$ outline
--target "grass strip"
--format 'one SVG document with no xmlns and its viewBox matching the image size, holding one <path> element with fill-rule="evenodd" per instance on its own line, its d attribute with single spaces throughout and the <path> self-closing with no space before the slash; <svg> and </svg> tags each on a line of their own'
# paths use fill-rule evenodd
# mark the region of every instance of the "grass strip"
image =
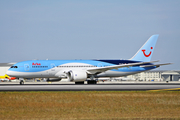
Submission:
<svg viewBox="0 0 180 120">
<path fill-rule="evenodd" d="M 73 91 L 47 92 L 0 92 L 0 119 L 34 119 L 32 120 L 41 119 L 85 119 L 145 119 L 180 119 L 180 91 Z"/>
</svg>

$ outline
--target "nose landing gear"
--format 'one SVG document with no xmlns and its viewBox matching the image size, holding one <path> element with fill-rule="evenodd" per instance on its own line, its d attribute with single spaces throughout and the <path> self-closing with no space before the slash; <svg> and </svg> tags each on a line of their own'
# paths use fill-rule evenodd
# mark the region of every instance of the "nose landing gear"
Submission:
<svg viewBox="0 0 180 120">
<path fill-rule="evenodd" d="M 24 79 L 23 78 L 19 78 L 20 82 L 20 85 L 23 85 L 24 83 Z"/>
</svg>

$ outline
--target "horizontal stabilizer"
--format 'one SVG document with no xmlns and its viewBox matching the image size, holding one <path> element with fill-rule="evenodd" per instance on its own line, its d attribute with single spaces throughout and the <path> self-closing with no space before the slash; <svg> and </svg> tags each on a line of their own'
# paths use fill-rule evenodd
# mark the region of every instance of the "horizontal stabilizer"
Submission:
<svg viewBox="0 0 180 120">
<path fill-rule="evenodd" d="M 174 63 L 165 63 L 164 64 L 160 64 L 148 65 L 144 65 L 139 67 L 155 67 L 153 66 L 159 67 L 163 65 L 169 65 Z"/>
</svg>

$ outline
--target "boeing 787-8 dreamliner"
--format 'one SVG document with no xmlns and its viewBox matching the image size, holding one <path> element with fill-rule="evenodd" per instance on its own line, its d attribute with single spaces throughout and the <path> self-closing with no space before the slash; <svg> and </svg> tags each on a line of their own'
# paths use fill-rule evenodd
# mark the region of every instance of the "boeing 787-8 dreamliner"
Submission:
<svg viewBox="0 0 180 120">
<path fill-rule="evenodd" d="M 120 77 L 138 73 L 146 71 L 157 68 L 162 65 L 167 65 L 171 63 L 159 64 L 153 64 L 153 63 L 158 61 L 151 61 L 151 59 L 155 46 L 157 40 L 159 35 L 152 35 L 147 41 L 131 59 L 127 60 L 108 60 L 104 59 L 96 60 L 33 60 L 20 62 L 15 64 L 7 71 L 7 75 L 14 77 L 19 78 L 20 82 L 20 84 L 24 84 L 24 78 L 45 78 L 49 81 L 59 81 L 63 78 L 67 78 L 69 82 L 74 82 L 77 84 L 83 84 L 86 79 L 88 84 L 96 84 L 96 79 L 102 77 Z"/>
</svg>

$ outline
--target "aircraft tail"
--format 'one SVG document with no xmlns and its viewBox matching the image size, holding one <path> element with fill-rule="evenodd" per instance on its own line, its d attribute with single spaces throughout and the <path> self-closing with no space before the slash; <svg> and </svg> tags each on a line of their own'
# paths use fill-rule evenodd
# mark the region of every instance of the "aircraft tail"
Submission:
<svg viewBox="0 0 180 120">
<path fill-rule="evenodd" d="M 131 59 L 132 60 L 138 61 L 149 62 L 151 59 L 155 46 L 159 35 L 152 35 L 146 42 L 138 51 Z"/>
</svg>

